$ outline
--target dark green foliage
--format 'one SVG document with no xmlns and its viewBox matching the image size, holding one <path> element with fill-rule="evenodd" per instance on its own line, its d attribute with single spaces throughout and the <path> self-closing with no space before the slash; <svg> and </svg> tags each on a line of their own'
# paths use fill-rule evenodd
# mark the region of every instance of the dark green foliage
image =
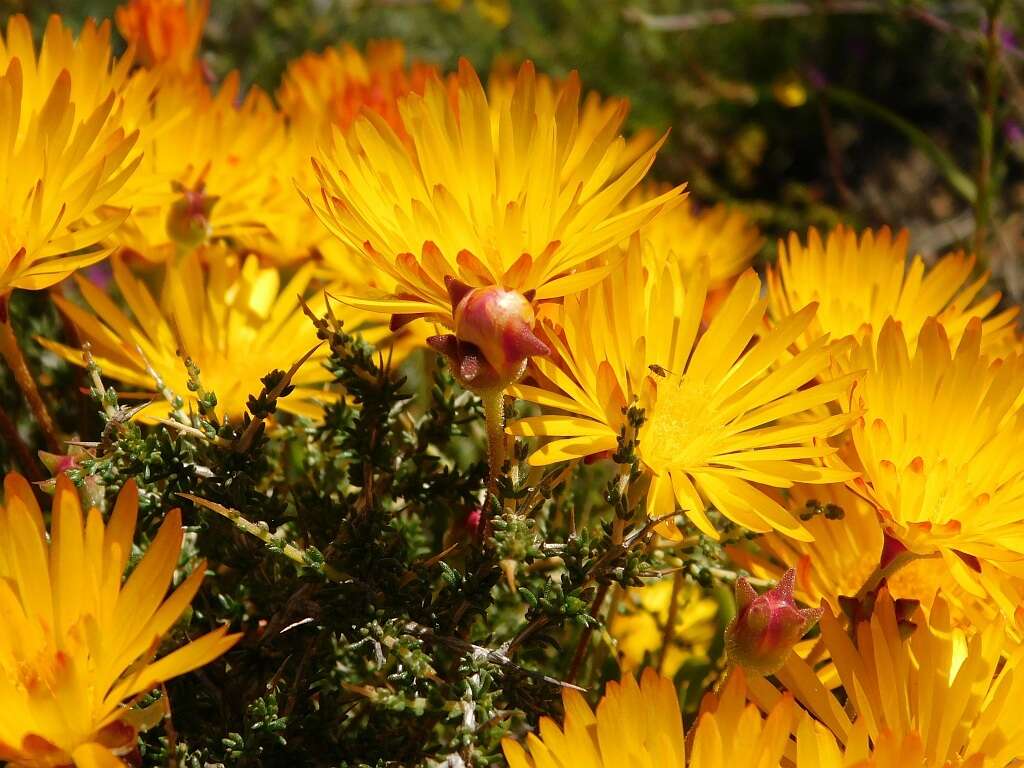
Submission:
<svg viewBox="0 0 1024 768">
<path fill-rule="evenodd" d="M 274 419 L 277 398 L 290 390 L 286 371 L 265 375 L 242 423 L 221 423 L 215 415 L 216 393 L 204 389 L 201 369 L 183 359 L 199 407 L 187 413 L 173 393 L 174 419 L 156 427 L 141 426 L 91 366 L 88 402 L 100 414 L 99 439 L 86 445 L 69 474 L 91 499 L 110 502 L 129 476 L 140 484 L 142 547 L 171 507 L 183 506 L 190 531 L 181 563 L 191 568 L 204 557 L 209 574 L 177 636 L 166 645 L 225 622 L 246 636 L 224 659 L 166 685 L 171 716 L 142 738 L 144 764 L 208 765 L 421 765 L 459 759 L 471 766 L 498 762 L 500 738 L 523 717 L 529 722 L 554 710 L 574 645 L 600 624 L 590 604 L 612 584 L 635 585 L 651 569 L 650 526 L 639 527 L 627 498 L 635 467 L 633 446 L 624 433 L 619 452 L 621 472 L 578 472 L 572 495 L 550 475 L 503 482 L 498 497 L 483 502 L 486 468 L 479 460 L 459 460 L 456 442 L 479 426 L 480 402 L 460 389 L 439 359 L 425 401 L 410 396 L 405 378 L 378 352 L 328 317 L 311 319 L 331 353 L 327 366 L 348 396 L 327 408 L 322 423 Z M 593 514 L 580 502 L 579 489 L 606 481 L 604 512 Z"/>
</svg>

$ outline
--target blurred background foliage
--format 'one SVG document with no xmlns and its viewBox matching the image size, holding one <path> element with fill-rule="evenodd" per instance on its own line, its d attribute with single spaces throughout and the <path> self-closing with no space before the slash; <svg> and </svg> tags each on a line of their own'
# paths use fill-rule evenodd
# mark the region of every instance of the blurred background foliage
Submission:
<svg viewBox="0 0 1024 768">
<path fill-rule="evenodd" d="M 218 76 L 238 67 L 246 82 L 273 91 L 289 58 L 345 40 L 360 45 L 373 38 L 394 37 L 404 41 L 411 55 L 452 67 L 464 55 L 481 70 L 527 57 L 553 76 L 578 68 L 586 86 L 608 95 L 627 96 L 632 103 L 631 128 L 672 129 L 654 173 L 668 181 L 686 180 L 700 202 L 732 201 L 754 217 L 767 235 L 764 257 L 771 258 L 778 235 L 843 220 L 858 226 L 907 226 L 915 249 L 929 254 L 961 247 L 977 250 L 1016 299 L 1024 293 L 1024 276 L 1016 263 L 1024 240 L 1024 56 L 1019 41 L 1024 5 L 1014 0 L 812 0 L 789 2 L 682 0 L 214 0 L 204 46 L 207 63 Z M 0 0 L 5 10 L 29 12 L 40 31 L 45 16 L 55 11 L 74 21 L 111 15 L 115 0 Z"/>
</svg>

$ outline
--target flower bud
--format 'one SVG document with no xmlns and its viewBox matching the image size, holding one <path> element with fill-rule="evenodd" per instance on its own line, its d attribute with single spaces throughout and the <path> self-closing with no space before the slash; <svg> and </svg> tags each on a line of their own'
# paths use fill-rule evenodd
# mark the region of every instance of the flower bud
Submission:
<svg viewBox="0 0 1024 768">
<path fill-rule="evenodd" d="M 193 249 L 206 242 L 212 231 L 210 217 L 214 206 L 220 197 L 205 194 L 205 184 L 200 182 L 193 190 L 178 188 L 182 196 L 174 201 L 169 212 L 166 224 L 167 235 L 177 244 L 188 249 Z"/>
<path fill-rule="evenodd" d="M 433 337 L 427 342 L 450 359 L 461 383 L 468 388 L 478 391 L 485 389 L 503 388 L 516 381 L 523 374 L 528 356 L 550 354 L 547 345 L 534 334 L 535 315 L 528 295 L 494 286 L 473 288 L 449 276 L 446 281 L 452 303 L 454 334 Z"/>
<path fill-rule="evenodd" d="M 726 648 L 729 660 L 751 672 L 767 676 L 777 672 L 785 663 L 794 646 L 822 615 L 822 609 L 801 609 L 796 606 L 793 594 L 796 572 L 790 568 L 775 587 L 759 596 L 745 578 L 739 578 L 736 583 L 737 615 L 726 629 Z"/>
</svg>

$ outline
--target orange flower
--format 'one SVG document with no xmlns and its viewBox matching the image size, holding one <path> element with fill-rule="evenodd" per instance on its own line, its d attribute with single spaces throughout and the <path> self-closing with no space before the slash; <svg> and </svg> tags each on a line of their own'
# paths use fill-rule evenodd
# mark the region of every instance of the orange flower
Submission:
<svg viewBox="0 0 1024 768">
<path fill-rule="evenodd" d="M 437 74 L 436 66 L 416 60 L 407 65 L 404 45 L 398 40 L 382 40 L 369 43 L 364 55 L 347 43 L 316 53 L 307 53 L 288 64 L 276 95 L 281 109 L 298 127 L 334 125 L 346 132 L 365 108 L 377 113 L 400 135 L 406 136 L 398 106 L 399 99 L 410 93 L 423 94 L 429 78 Z M 309 155 L 316 147 L 308 144 L 301 148 Z"/>
<path fill-rule="evenodd" d="M 185 73 L 194 68 L 198 49 L 210 6 L 210 0 L 130 0 L 115 10 L 115 18 L 118 29 L 129 44 L 135 47 L 136 53 L 142 64 L 150 68 L 165 67 Z"/>
<path fill-rule="evenodd" d="M 288 143 L 282 150 L 281 162 L 288 182 L 270 207 L 280 214 L 271 224 L 273 238 L 244 236 L 245 243 L 279 261 L 302 257 L 312 249 L 322 257 L 325 277 L 333 284 L 332 292 L 346 294 L 377 280 L 362 254 L 333 237 L 296 193 L 294 179 L 303 189 L 317 186 L 311 158 L 319 146 L 329 141 L 333 128 L 347 133 L 364 109 L 380 116 L 404 141 L 408 139 L 398 107 L 399 99 L 411 93 L 423 94 L 428 79 L 438 74 L 434 66 L 417 60 L 407 64 L 404 45 L 395 39 L 370 42 L 364 54 L 347 43 L 317 53 L 308 53 L 288 64 L 276 95 L 281 111 L 288 121 Z"/>
</svg>

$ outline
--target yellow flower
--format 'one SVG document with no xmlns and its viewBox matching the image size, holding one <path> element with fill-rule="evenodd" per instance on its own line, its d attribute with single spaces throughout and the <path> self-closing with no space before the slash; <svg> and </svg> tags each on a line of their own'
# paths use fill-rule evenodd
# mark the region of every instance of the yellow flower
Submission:
<svg viewBox="0 0 1024 768">
<path fill-rule="evenodd" d="M 438 74 L 435 66 L 419 61 L 407 62 L 403 44 L 395 40 L 370 42 L 364 54 L 347 44 L 329 48 L 320 53 L 308 53 L 289 63 L 277 93 L 277 101 L 288 120 L 288 147 L 282 161 L 290 168 L 289 174 L 302 188 L 313 188 L 317 183 L 311 160 L 319 145 L 330 139 L 332 126 L 346 133 L 365 108 L 381 116 L 404 141 L 408 140 L 398 108 L 399 100 L 410 93 L 423 94 L 428 79 Z M 277 206 L 281 213 L 273 222 L 274 235 L 280 244 L 249 240 L 254 248 L 279 258 L 300 258 L 313 250 L 323 258 L 323 276 L 333 284 L 332 291 L 345 294 L 361 291 L 368 285 L 383 291 L 384 276 L 368 265 L 361 248 L 353 249 L 333 237 L 289 184 Z"/>
<path fill-rule="evenodd" d="M 949 614 L 942 600 L 937 600 L 928 618 L 919 610 L 904 621 L 890 597 L 883 590 L 870 621 L 858 623 L 852 638 L 839 619 L 827 611 L 821 622 L 822 641 L 835 663 L 846 697 L 845 705 L 820 684 L 811 666 L 794 654 L 776 677 L 788 695 L 792 695 L 847 748 L 867 738 L 872 744 L 887 743 L 893 748 L 911 748 L 917 742 L 923 749 L 919 761 L 909 764 L 935 767 L 981 765 L 980 754 L 988 768 L 1002 768 L 1019 765 L 1018 759 L 1024 752 L 1024 719 L 1019 717 L 1020 702 L 1024 700 L 1024 651 L 1010 650 L 1002 622 L 992 622 L 967 639 L 951 626 Z M 765 709 L 771 709 L 782 694 L 766 678 L 748 680 L 751 696 Z"/>
<path fill-rule="evenodd" d="M 863 412 L 851 430 L 857 461 L 864 474 L 850 485 L 873 503 L 889 533 L 915 554 L 940 556 L 945 567 L 967 591 L 983 596 L 979 586 L 986 586 L 1009 616 L 1016 610 L 999 588 L 999 582 L 1024 575 L 1024 435 L 1024 357 L 1016 355 L 993 359 L 981 351 L 983 328 L 977 317 L 968 324 L 958 345 L 951 344 L 943 325 L 933 319 L 925 322 L 914 350 L 897 321 L 887 321 L 876 345 L 865 339 L 852 354 L 853 366 L 867 370 L 852 392 L 851 407 Z"/>
<path fill-rule="evenodd" d="M 755 706 L 746 704 L 745 678 L 740 670 L 732 675 L 720 698 L 710 695 L 705 699 L 694 735 L 692 752 L 687 756 L 677 694 L 671 682 L 649 668 L 644 671 L 639 686 L 631 676 L 624 677 L 621 683 L 611 682 L 595 714 L 576 691 L 563 691 L 565 718 L 562 728 L 548 718 L 541 719 L 540 736 L 530 734 L 525 742 L 530 754 L 512 739 L 503 740 L 503 746 L 510 768 L 704 768 L 730 768 L 751 766 L 775 768 L 780 765 L 795 719 L 796 709 L 791 699 L 783 699 L 766 720 L 762 717 Z"/>
<path fill-rule="evenodd" d="M 710 286 L 712 290 L 728 285 L 749 266 L 764 241 L 757 228 L 743 213 L 720 204 L 700 211 L 689 201 L 664 213 L 643 228 L 644 254 L 648 267 L 659 273 L 668 260 L 679 260 L 685 273 L 694 272 L 706 259 L 710 275 Z M 664 192 L 665 186 L 658 184 L 645 184 L 630 196 L 626 206 L 639 204 Z"/>
<path fill-rule="evenodd" d="M 0 609 L 5 627 L 0 636 L 0 760 L 28 768 L 76 765 L 91 768 L 124 765 L 114 756 L 134 749 L 139 712 L 131 701 L 169 679 L 211 662 L 233 646 L 241 635 L 227 635 L 224 626 L 154 661 L 160 642 L 188 606 L 199 587 L 206 567 L 201 561 L 169 597 L 165 594 L 178 562 L 182 536 L 180 511 L 171 510 L 143 557 L 123 584 L 122 579 L 131 551 L 137 511 L 137 493 L 133 480 L 124 485 L 107 526 L 95 507 L 84 515 L 76 490 L 65 476 L 58 477 L 48 538 L 42 514 L 27 480 L 13 473 L 4 478 L 5 502 L 0 508 Z"/>
<path fill-rule="evenodd" d="M 323 198 L 310 203 L 328 228 L 352 248 L 363 252 L 391 281 L 376 296 L 345 299 L 365 310 L 404 315 L 432 315 L 450 324 L 452 308 L 444 278 L 455 277 L 472 287 L 497 286 L 541 300 L 559 298 L 592 284 L 609 272 L 613 265 L 590 263 L 613 245 L 621 242 L 679 197 L 679 189 L 624 212 L 619 204 L 647 172 L 658 145 L 653 146 L 623 172 L 614 170 L 626 147 L 617 135 L 627 108 L 621 102 L 598 136 L 581 129 L 578 78 L 572 75 L 551 99 L 538 85 L 532 64 L 522 66 L 511 101 L 502 103 L 496 119 L 472 67 L 464 60 L 451 90 L 437 78 L 429 79 L 423 96 L 412 94 L 399 102 L 400 115 L 410 140 L 404 143 L 384 119 L 368 111 L 345 136 L 335 132 L 333 145 L 316 162 Z"/>
<path fill-rule="evenodd" d="M 145 118 L 150 82 L 144 77 L 130 77 L 130 58 L 111 58 L 109 24 L 87 23 L 77 40 L 55 15 L 48 24 L 37 56 L 28 22 L 22 15 L 10 17 L 5 35 L 0 40 L 0 158 L 0 301 L 12 288 L 41 289 L 56 283 L 80 267 L 101 260 L 108 252 L 91 248 L 111 234 L 124 218 L 124 213 L 105 209 L 138 166 L 135 127 Z M 82 220 L 95 214 L 97 218 L 86 225 Z"/>
<path fill-rule="evenodd" d="M 854 597 L 880 564 L 882 558 L 884 530 L 874 506 L 848 488 L 838 484 L 812 486 L 798 483 L 786 491 L 788 508 L 796 515 L 830 505 L 843 511 L 842 519 L 829 519 L 822 513 L 803 523 L 815 539 L 811 542 L 802 542 L 774 533 L 759 537 L 748 545 L 727 547 L 728 554 L 736 564 L 762 579 L 777 580 L 790 568 L 796 569 L 796 597 L 802 604 L 817 606 L 824 600 L 833 612 L 841 611 L 840 597 Z M 936 568 L 934 563 L 926 559 L 910 561 L 887 579 L 888 590 L 894 598 L 918 600 L 927 614 L 940 593 L 948 605 L 955 627 L 969 633 L 995 619 L 997 611 L 988 599 L 981 599 L 964 589 L 946 568 Z"/>
<path fill-rule="evenodd" d="M 795 108 L 803 106 L 807 101 L 808 94 L 806 86 L 802 79 L 795 73 L 791 72 L 776 79 L 771 86 L 772 93 L 776 100 L 784 107 Z"/>
<path fill-rule="evenodd" d="M 188 193 L 201 194 L 211 204 L 204 221 L 201 241 L 233 238 L 247 245 L 243 238 L 261 236 L 271 245 L 276 245 L 277 228 L 290 233 L 289 212 L 302 209 L 291 180 L 292 170 L 281 161 L 289 149 L 284 121 L 267 95 L 257 88 L 250 88 L 241 99 L 238 72 L 229 75 L 215 94 L 199 76 L 164 77 L 154 100 L 154 127 L 143 134 L 144 158 L 139 172 L 155 183 L 132 200 L 132 214 L 116 235 L 116 243 L 133 251 L 135 255 L 150 261 L 164 261 L 176 252 L 173 215 Z M 286 253 L 291 243 L 283 243 L 278 248 Z"/>
<path fill-rule="evenodd" d="M 580 110 L 578 133 L 578 141 L 584 144 L 598 140 L 610 121 L 621 122 L 624 117 L 617 114 L 624 109 L 628 110 L 629 104 L 622 99 L 602 97 L 597 91 L 589 91 L 583 98 Z M 492 135 L 498 135 L 503 114 L 511 108 L 511 102 L 517 86 L 520 64 L 515 65 L 513 60 L 499 55 L 493 64 L 487 83 L 487 95 L 492 121 Z M 644 156 L 658 141 L 658 134 L 651 129 L 642 129 L 625 138 L 625 145 L 615 162 L 614 173 L 618 174 L 624 172 L 637 160 Z M 540 101 L 554 103 L 558 101 L 560 90 L 571 84 L 570 80 L 557 80 L 543 73 L 535 73 L 535 86 Z M 638 197 L 634 195 L 629 196 L 622 207 L 626 210 L 671 190 L 671 185 L 659 185 L 656 192 L 654 186 L 646 185 L 651 193 Z"/>
<path fill-rule="evenodd" d="M 164 67 L 181 72 L 188 72 L 196 66 L 196 54 L 199 47 L 210 6 L 210 0 L 129 0 L 115 10 L 115 19 L 118 29 L 127 42 L 133 46 L 141 63 L 148 67 Z"/>
<path fill-rule="evenodd" d="M 803 717 L 797 731 L 797 755 L 796 768 L 954 768 L 948 763 L 928 758 L 922 738 L 915 733 L 900 736 L 887 729 L 882 730 L 873 744 L 869 743 L 866 729 L 861 721 L 855 724 L 844 748 L 840 748 L 832 732 L 810 717 Z M 984 755 L 976 754 L 967 760 L 954 763 L 957 768 L 982 768 L 986 765 Z"/>
<path fill-rule="evenodd" d="M 212 253 L 205 275 L 200 254 L 192 253 L 177 264 L 167 263 L 160 304 L 119 257 L 112 261 L 115 281 L 131 312 L 122 312 L 100 288 L 79 277 L 77 283 L 92 313 L 56 295 L 58 306 L 75 323 L 84 341 L 90 341 L 95 359 L 105 375 L 129 386 L 151 391 L 157 384 L 148 369 L 152 367 L 166 387 L 195 407 L 197 394 L 188 390 L 186 371 L 178 352 L 191 358 L 199 368 L 202 387 L 217 394 L 217 414 L 238 421 L 245 412 L 248 395 L 260 393 L 260 378 L 274 369 L 286 371 L 317 344 L 315 330 L 299 306 L 297 297 L 306 293 L 311 276 L 312 265 L 299 270 L 283 288 L 278 270 L 261 267 L 252 255 L 240 262 L 222 251 Z M 328 352 L 321 346 L 302 366 L 292 380 L 296 389 L 278 403 L 282 410 L 315 419 L 322 413 L 315 401 L 332 401 L 337 395 L 321 388 L 332 377 L 320 366 Z M 74 364 L 83 365 L 81 352 L 42 338 L 39 342 Z M 166 417 L 171 405 L 159 399 L 143 413 L 150 418 Z"/>
<path fill-rule="evenodd" d="M 774 529 L 807 541 L 809 533 L 790 512 L 754 484 L 786 488 L 796 482 L 825 483 L 852 477 L 846 470 L 825 468 L 814 462 L 833 451 L 823 440 L 846 428 L 851 415 L 814 416 L 808 410 L 836 400 L 850 387 L 848 377 L 817 384 L 814 379 L 830 365 L 830 351 L 824 338 L 793 357 L 785 352 L 814 316 L 812 304 L 768 331 L 764 327 L 765 301 L 760 298 L 760 281 L 751 270 L 740 277 L 706 332 L 699 333 L 708 280 L 706 268 L 684 279 L 679 262 L 668 263 L 660 274 L 644 269 L 636 239 L 629 255 L 612 277 L 552 309 L 544 338 L 555 351 L 557 360 L 533 358 L 537 379 L 548 386 L 516 386 L 512 392 L 545 408 L 545 415 L 521 419 L 508 426 L 512 435 L 555 437 L 530 456 L 531 464 L 540 465 L 597 455 L 616 449 L 619 432 L 626 425 L 623 411 L 635 398 L 647 417 L 639 433 L 639 458 L 650 483 L 646 510 L 652 519 L 671 514 L 678 507 L 703 532 L 715 538 L 719 535 L 705 508 L 710 504 L 728 519 L 752 531 L 765 532 Z M 661 526 L 665 535 L 677 535 L 672 524 Z M 800 421 L 780 423 L 803 415 Z"/>
<path fill-rule="evenodd" d="M 676 590 L 672 579 L 664 579 L 647 586 L 632 588 L 627 591 L 620 606 L 620 611 L 613 615 L 607 629 L 616 642 L 623 671 L 631 672 L 641 667 L 646 660 L 660 661 L 659 670 L 671 678 L 687 660 L 706 658 L 708 650 L 717 633 L 716 619 L 718 604 L 714 599 L 704 596 L 697 585 L 685 582 Z M 672 613 L 673 599 L 676 605 L 671 644 L 663 650 L 666 628 Z"/>
<path fill-rule="evenodd" d="M 887 227 L 876 233 L 868 228 L 859 238 L 854 231 L 840 226 L 829 234 L 824 244 L 815 228 L 809 231 L 807 246 L 803 246 L 795 233 L 789 235 L 788 246 L 780 241 L 778 264 L 768 270 L 767 280 L 772 316 L 777 319 L 788 316 L 812 301 L 820 303 L 817 316 L 802 339 L 802 346 L 826 333 L 836 340 L 849 335 L 876 337 L 890 316 L 902 324 L 904 333 L 913 347 L 927 317 L 937 317 L 953 340 L 959 340 L 972 318 L 982 318 L 985 347 L 1005 344 L 1013 337 L 1016 306 L 993 315 L 1001 298 L 997 292 L 978 298 L 987 281 L 987 274 L 971 281 L 975 260 L 962 253 L 945 255 L 928 270 L 921 256 L 915 256 L 907 268 L 907 231 L 902 231 L 894 237 Z"/>
<path fill-rule="evenodd" d="M 507 26 L 511 18 L 510 0 L 474 0 L 474 6 L 477 13 L 484 19 L 499 28 Z M 463 0 L 437 0 L 439 6 L 448 11 L 459 11 L 463 5 Z"/>
</svg>

